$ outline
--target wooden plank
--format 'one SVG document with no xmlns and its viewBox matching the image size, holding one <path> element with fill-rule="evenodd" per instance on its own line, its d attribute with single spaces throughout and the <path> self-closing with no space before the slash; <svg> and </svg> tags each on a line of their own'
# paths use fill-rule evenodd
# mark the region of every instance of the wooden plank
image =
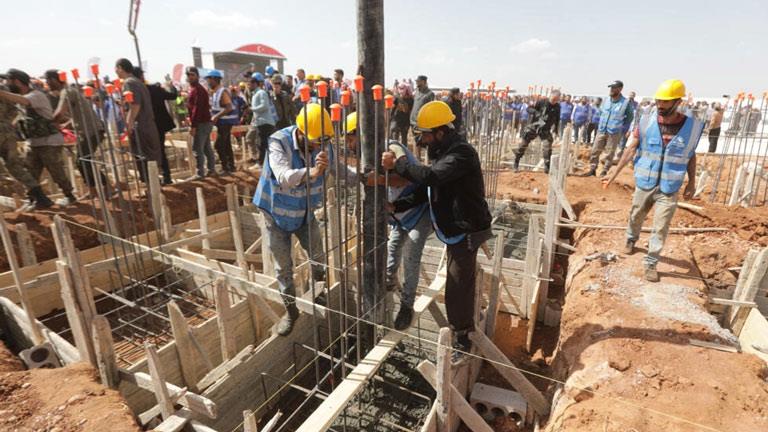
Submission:
<svg viewBox="0 0 768 432">
<path fill-rule="evenodd" d="M 206 258 L 214 260 L 227 260 L 236 261 L 239 255 L 236 251 L 232 251 L 220 249 L 209 249 L 203 248 L 202 253 Z M 244 253 L 243 256 L 246 262 L 253 263 L 262 263 L 262 256 L 259 254 L 254 254 Z"/>
<path fill-rule="evenodd" d="M 150 205 L 153 215 L 155 226 L 159 231 L 164 242 L 168 241 L 169 237 L 169 233 L 165 231 L 164 227 L 162 225 L 162 208 L 161 189 L 157 164 L 156 160 L 147 162 L 147 181 Z"/>
<path fill-rule="evenodd" d="M 231 371 L 242 364 L 248 357 L 252 355 L 255 349 L 254 345 L 249 345 L 244 348 L 236 355 L 231 359 L 222 363 L 213 369 L 200 379 L 196 386 L 202 389 L 206 389 L 220 379 L 226 376 Z"/>
<path fill-rule="evenodd" d="M 475 331 L 470 333 L 470 338 L 484 356 L 488 359 L 490 364 L 517 390 L 540 415 L 547 415 L 550 410 L 550 403 L 544 396 L 512 363 L 482 332 Z"/>
<path fill-rule="evenodd" d="M 197 186 L 196 191 L 196 196 L 198 215 L 200 230 L 202 234 L 207 234 L 208 232 L 207 210 L 204 198 L 203 189 Z M 210 249 L 210 240 L 204 239 L 202 243 L 203 249 Z"/>
<path fill-rule="evenodd" d="M 26 291 L 23 286 L 14 249 L 4 216 L 0 216 L 0 236 L 5 249 L 6 255 L 13 277 L 15 285 L 21 300 L 22 307 L 26 315 L 29 326 L 32 332 L 33 342 L 36 345 L 42 343 L 43 339 L 42 333 L 35 320 L 35 315 Z"/>
<path fill-rule="evenodd" d="M 61 297 L 64 304 L 65 311 L 75 344 L 79 353 L 80 361 L 86 361 L 96 365 L 96 357 L 92 337 L 90 333 L 88 325 L 77 302 L 74 290 L 74 284 L 68 264 L 63 261 L 57 261 L 61 290 Z"/>
<path fill-rule="evenodd" d="M 62 217 L 57 214 L 54 218 L 54 224 L 52 228 L 59 256 L 63 260 L 69 265 L 69 270 L 72 275 L 73 289 L 75 293 L 75 297 L 85 320 L 86 325 L 90 328 L 90 322 L 96 314 L 96 310 L 93 293 L 88 275 L 81 261 L 79 253 L 74 246 L 69 228 Z"/>
<path fill-rule="evenodd" d="M 197 392 L 197 383 L 203 373 L 201 366 L 197 358 L 198 355 L 204 355 L 204 353 L 198 353 L 195 349 L 188 323 L 175 301 L 171 300 L 167 305 L 172 331 L 176 345 L 182 374 L 186 386 L 193 392 Z"/>
<path fill-rule="evenodd" d="M 559 185 L 554 184 L 550 183 L 550 187 L 554 187 L 554 191 L 560 204 L 566 212 L 566 213 L 571 220 L 576 221 L 577 217 L 567 198 L 564 193 L 561 189 Z"/>
<path fill-rule="evenodd" d="M 226 184 L 226 190 L 227 206 L 230 218 L 230 223 L 232 231 L 233 240 L 236 252 L 237 259 L 236 260 L 239 267 L 247 271 L 247 262 L 245 258 L 245 248 L 242 235 L 242 229 L 241 220 L 237 195 L 236 185 L 232 183 Z"/>
<path fill-rule="evenodd" d="M 748 272 L 748 276 L 742 285 L 738 285 L 734 295 L 733 299 L 739 301 L 753 302 L 759 290 L 764 290 L 768 289 L 768 246 L 759 252 Z M 730 327 L 734 334 L 738 335 L 749 313 L 749 308 L 745 308 L 740 306 L 735 306 L 731 308 L 730 317 Z"/>
<path fill-rule="evenodd" d="M 20 223 L 15 225 L 15 231 L 21 257 L 21 262 L 23 267 L 32 266 L 37 265 L 38 261 L 36 256 L 33 242 L 27 226 L 25 223 Z"/>
<path fill-rule="evenodd" d="M 442 327 L 439 333 L 437 351 L 436 357 L 437 363 L 435 378 L 436 400 L 438 405 L 437 412 L 437 428 L 438 432 L 453 432 L 453 428 L 451 420 L 451 391 L 452 385 L 451 362 L 452 340 L 452 330 L 446 327 Z"/>
<path fill-rule="evenodd" d="M 422 427 L 419 432 L 437 432 L 437 403 L 433 403 L 431 408 L 426 418 Z"/>
<path fill-rule="evenodd" d="M 768 364 L 768 321 L 757 309 L 752 309 L 749 313 L 748 317 L 739 335 L 739 339 L 743 352 L 753 354 L 759 357 Z"/>
<path fill-rule="evenodd" d="M 171 416 L 158 426 L 153 429 L 154 432 L 176 432 L 184 429 L 184 427 L 188 425 L 194 432 L 217 432 L 217 431 L 193 419 L 194 417 L 194 413 L 188 409 L 182 408 Z"/>
<path fill-rule="evenodd" d="M 436 323 L 439 328 L 449 327 L 449 323 L 437 304 L 438 303 L 432 302 L 427 307 L 429 311 Z"/>
<path fill-rule="evenodd" d="M 165 382 L 166 387 L 170 398 L 177 399 L 177 403 L 194 412 L 205 416 L 212 419 L 218 418 L 218 409 L 216 403 L 206 397 L 190 392 L 186 392 L 186 390 L 171 383 Z M 155 383 L 151 375 L 143 372 L 131 372 L 124 369 L 119 369 L 120 379 L 124 381 L 129 382 L 142 389 L 150 391 L 154 391 L 155 387 Z M 180 392 L 184 394 L 179 396 Z"/>
<path fill-rule="evenodd" d="M 492 270 L 490 276 L 490 288 L 488 300 L 488 307 L 486 311 L 486 324 L 485 331 L 488 336 L 492 338 L 495 332 L 496 318 L 499 310 L 500 300 L 500 284 L 501 268 L 503 256 L 505 236 L 505 231 L 501 231 L 497 236 L 494 250 Z"/>
<path fill-rule="evenodd" d="M 166 380 L 163 375 L 155 344 L 145 343 L 145 349 L 148 366 L 152 380 L 153 390 L 160 406 L 161 416 L 165 420 L 172 416 L 175 410 L 168 389 L 165 384 Z"/>
<path fill-rule="evenodd" d="M 226 283 L 224 279 L 220 278 L 215 281 L 215 297 L 216 309 L 218 317 L 218 324 L 222 354 L 222 358 L 226 361 L 234 357 L 237 353 L 235 334 L 233 326 L 233 317 L 229 291 Z"/>
<path fill-rule="evenodd" d="M 751 308 L 757 308 L 757 303 L 750 301 L 743 301 L 721 298 L 710 298 L 709 303 L 713 304 L 731 306 L 737 306 Z"/>
<path fill-rule="evenodd" d="M 257 420 L 253 412 L 249 410 L 245 410 L 243 413 L 244 420 L 243 422 L 244 432 L 258 432 Z"/>
<path fill-rule="evenodd" d="M 297 432 L 318 432 L 327 430 L 351 399 L 358 393 L 377 371 L 383 362 L 406 335 L 401 332 L 389 331 L 381 340 L 349 374 L 297 430 Z M 414 320 L 419 317 L 433 300 L 435 296 L 443 290 L 446 280 L 445 275 L 438 271 L 438 275 L 424 294 L 420 295 L 414 303 Z"/>
<path fill-rule="evenodd" d="M 94 347 L 99 371 L 102 384 L 112 389 L 117 389 L 119 385 L 119 377 L 113 340 L 110 326 L 107 318 L 102 315 L 97 315 L 92 321 L 92 332 L 94 340 Z"/>
<path fill-rule="evenodd" d="M 732 346 L 715 343 L 694 339 L 689 339 L 689 345 L 705 348 L 713 349 L 721 351 L 736 353 L 740 351 L 740 349 L 736 347 Z"/>
<path fill-rule="evenodd" d="M 493 432 L 493 430 L 478 413 L 474 410 L 461 393 L 453 384 L 450 385 L 451 399 L 451 407 L 470 430 L 474 432 Z M 433 388 L 437 389 L 437 384 L 435 376 L 437 375 L 437 368 L 431 362 L 424 360 L 417 367 L 417 369 L 425 379 Z M 440 431 L 438 421 L 438 426 L 436 430 Z M 439 416 L 439 407 L 436 411 Z"/>
</svg>

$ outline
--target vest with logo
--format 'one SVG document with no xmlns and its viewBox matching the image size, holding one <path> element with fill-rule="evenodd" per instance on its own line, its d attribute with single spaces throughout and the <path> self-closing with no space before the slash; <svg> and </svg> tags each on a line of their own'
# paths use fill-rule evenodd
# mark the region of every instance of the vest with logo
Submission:
<svg viewBox="0 0 768 432">
<path fill-rule="evenodd" d="M 240 114 L 238 107 L 230 96 L 230 103 L 232 104 L 233 110 L 229 113 L 220 117 L 217 122 L 217 124 L 224 125 L 235 125 L 239 124 Z M 225 90 L 224 86 L 220 86 L 213 94 L 211 97 L 211 107 L 212 117 L 225 109 L 221 105 L 221 99 Z"/>
<path fill-rule="evenodd" d="M 394 214 L 394 219 L 390 217 L 390 224 L 394 226 L 398 226 L 404 229 L 409 230 L 413 229 L 419 221 L 427 208 L 428 203 L 424 203 L 407 210 Z M 388 198 L 391 203 L 399 198 L 407 196 L 413 193 L 420 186 L 414 183 L 410 183 L 401 187 L 390 186 L 388 190 Z M 399 146 L 404 150 L 409 164 L 418 164 L 418 160 L 412 152 L 407 147 L 396 141 L 390 140 L 389 144 Z"/>
<path fill-rule="evenodd" d="M 307 188 L 306 184 L 302 183 L 294 187 L 281 186 L 276 178 L 270 165 L 270 158 L 266 157 L 264 166 L 253 200 L 253 204 L 269 213 L 278 227 L 287 232 L 293 232 L 297 230 L 314 215 L 311 210 L 323 205 L 323 178 L 318 178 L 310 182 L 310 211 L 308 211 Z M 303 151 L 296 148 L 294 137 L 295 126 L 290 126 L 277 131 L 270 137 L 270 141 L 275 141 L 280 144 L 284 152 L 291 160 L 291 169 L 299 169 L 307 167 L 303 158 Z M 331 145 L 326 147 L 329 154 L 329 165 L 333 166 L 333 150 Z M 311 154 L 311 162 L 309 167 L 314 166 L 314 159 L 321 149 L 315 149 Z"/>
<path fill-rule="evenodd" d="M 665 147 L 663 143 L 662 134 L 657 121 L 657 111 L 653 109 L 640 120 L 639 129 L 639 138 L 640 142 L 635 160 L 634 174 L 636 186 L 644 190 L 651 190 L 658 185 L 661 192 L 667 194 L 676 193 L 682 186 L 687 170 L 688 162 L 693 156 L 700 136 L 703 130 L 703 124 L 699 121 L 687 116 L 685 122 L 679 132 L 670 141 Z"/>
<path fill-rule="evenodd" d="M 601 107 L 601 113 L 599 122 L 598 131 L 602 133 L 613 134 L 619 133 L 623 131 L 629 100 L 622 96 L 621 95 L 619 100 L 614 103 L 609 97 L 604 101 Z"/>
</svg>

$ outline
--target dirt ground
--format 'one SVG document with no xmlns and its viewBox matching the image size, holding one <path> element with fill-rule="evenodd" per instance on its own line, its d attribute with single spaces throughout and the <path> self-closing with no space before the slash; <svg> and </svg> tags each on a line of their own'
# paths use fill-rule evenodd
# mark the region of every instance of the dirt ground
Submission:
<svg viewBox="0 0 768 432">
<path fill-rule="evenodd" d="M 226 210 L 225 185 L 235 181 L 241 194 L 247 190 L 252 195 L 258 181 L 258 172 L 240 171 L 230 176 L 208 177 L 199 181 L 189 181 L 166 186 L 162 188 L 172 215 L 172 222 L 176 224 L 197 218 L 196 195 L 195 189 L 199 187 L 203 188 L 208 215 Z M 37 258 L 40 262 L 56 257 L 56 251 L 50 228 L 54 216 L 58 214 L 79 224 L 101 229 L 100 223 L 101 215 L 94 219 L 94 207 L 89 199 L 62 209 L 55 205 L 52 209 L 32 212 L 13 212 L 4 214 L 10 231 L 14 231 L 14 224 L 26 223 L 33 241 Z M 130 203 L 137 218 L 136 226 L 140 232 L 155 230 L 151 212 L 144 198 L 138 197 L 133 191 Z M 70 224 L 70 228 L 76 248 L 82 250 L 97 246 L 99 242 L 96 232 Z M 0 254 L 0 271 L 8 271 L 8 266 L 5 254 Z M 122 217 L 120 208 L 113 208 L 115 222 L 119 225 Z"/>
<path fill-rule="evenodd" d="M 6 347 L 2 340 L 0 340 L 0 373 L 6 372 L 10 372 L 19 371 L 25 369 L 20 359 L 12 352 Z"/>
<path fill-rule="evenodd" d="M 35 431 L 58 432 L 95 431 L 126 432 L 136 432 L 141 430 L 134 421 L 131 411 L 117 391 L 107 389 L 99 384 L 95 371 L 88 365 L 80 363 L 57 369 L 39 369 L 24 371 L 0 373 L 0 430 L 5 431 L 31 432 Z"/>
<path fill-rule="evenodd" d="M 624 230 L 576 229 L 573 242 L 579 251 L 570 256 L 569 276 L 558 343 L 553 358 L 542 351 L 537 362 L 531 356 L 526 363 L 545 363 L 539 370 L 546 371 L 548 364 L 555 379 L 568 383 L 546 427 L 546 431 L 679 431 L 708 430 L 731 431 L 768 431 L 768 373 L 764 364 L 754 356 L 700 348 L 689 345 L 690 338 L 732 344 L 734 336 L 722 329 L 704 307 L 709 289 L 726 289 L 735 283 L 735 275 L 727 268 L 740 265 L 748 248 L 768 245 L 768 209 L 725 208 L 696 199 L 691 203 L 705 208 L 701 214 L 678 208 L 672 227 L 723 227 L 729 229 L 724 232 L 669 236 L 659 268 L 663 280 L 656 285 L 642 280 L 642 259 L 647 243 L 647 234 L 641 235 L 637 252 L 611 263 L 587 262 L 584 257 L 595 252 L 619 252 L 624 242 Z M 569 177 L 566 194 L 583 224 L 626 225 L 632 189 L 631 172 L 625 172 L 616 184 L 604 191 L 597 178 Z M 547 192 L 545 174 L 503 172 L 499 180 L 499 195 L 514 200 L 545 203 Z M 526 369 L 525 353 L 506 353 Z"/>
</svg>

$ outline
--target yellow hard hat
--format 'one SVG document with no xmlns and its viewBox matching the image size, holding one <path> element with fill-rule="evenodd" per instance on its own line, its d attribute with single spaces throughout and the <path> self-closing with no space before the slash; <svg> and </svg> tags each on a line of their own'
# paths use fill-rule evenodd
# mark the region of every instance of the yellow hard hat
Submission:
<svg viewBox="0 0 768 432">
<path fill-rule="evenodd" d="M 321 129 L 326 137 L 333 137 L 334 135 L 330 114 L 326 110 L 322 109 L 320 105 L 315 103 L 310 103 L 301 109 L 296 119 L 297 127 L 306 135 L 309 140 L 313 141 L 319 139 L 321 136 Z M 308 127 L 305 126 L 305 108 L 307 111 L 307 119 Z"/>
<path fill-rule="evenodd" d="M 357 127 L 357 113 L 356 111 L 351 113 L 346 117 L 346 133 L 350 133 L 355 131 Z"/>
<path fill-rule="evenodd" d="M 417 129 L 424 131 L 429 131 L 435 128 L 449 124 L 451 124 L 456 118 L 451 109 L 445 102 L 439 101 L 431 101 L 424 105 L 419 111 L 417 115 Z"/>
<path fill-rule="evenodd" d="M 681 80 L 675 79 L 670 79 L 663 82 L 658 88 L 655 94 L 654 98 L 658 100 L 672 100 L 677 99 L 684 98 L 686 94 L 686 88 L 684 84 Z"/>
</svg>

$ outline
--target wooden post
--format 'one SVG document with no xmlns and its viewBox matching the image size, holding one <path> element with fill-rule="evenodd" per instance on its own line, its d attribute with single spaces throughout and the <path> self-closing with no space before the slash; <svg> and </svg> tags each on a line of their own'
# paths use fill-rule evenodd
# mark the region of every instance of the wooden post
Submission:
<svg viewBox="0 0 768 432">
<path fill-rule="evenodd" d="M 80 355 L 80 360 L 88 362 L 95 366 L 97 365 L 95 352 L 89 326 L 78 304 L 71 273 L 68 264 L 61 260 L 57 260 L 56 264 L 61 288 L 61 294 L 67 318 L 74 340 L 76 346 Z"/>
<path fill-rule="evenodd" d="M 556 189 L 553 184 L 559 185 L 561 180 L 561 170 L 562 164 L 559 155 L 552 156 L 551 171 L 549 178 L 550 186 L 548 190 L 547 207 L 545 222 L 545 230 L 543 247 L 541 276 L 542 280 L 540 286 L 538 304 L 538 316 L 543 320 L 544 312 L 544 308 L 548 294 L 548 281 L 554 257 L 554 243 L 557 236 L 558 229 L 557 222 L 559 221 L 562 208 L 557 196 Z"/>
<path fill-rule="evenodd" d="M 120 382 L 113 340 L 109 323 L 106 317 L 97 314 L 92 321 L 92 331 L 98 367 L 102 384 L 112 389 L 117 389 Z"/>
<path fill-rule="evenodd" d="M 737 286 L 736 290 L 734 293 L 733 300 L 745 302 L 753 302 L 759 290 L 763 290 L 768 289 L 768 246 L 757 253 L 751 266 L 743 271 L 748 270 L 748 273 L 741 284 Z M 731 308 L 729 315 L 730 321 L 730 327 L 734 334 L 739 334 L 749 314 L 750 308 L 739 306 L 735 306 Z M 739 282 L 742 282 L 742 275 L 740 275 Z"/>
<path fill-rule="evenodd" d="M 35 253 L 34 244 L 26 224 L 24 223 L 15 224 L 15 231 L 21 257 L 22 266 L 24 267 L 36 265 L 38 261 Z"/>
<path fill-rule="evenodd" d="M 208 234 L 207 211 L 202 188 L 198 187 L 196 189 L 197 208 L 198 210 L 199 226 L 202 234 Z M 202 246 L 203 250 L 210 249 L 210 241 L 207 237 L 202 240 Z"/>
<path fill-rule="evenodd" d="M 161 189 L 157 164 L 156 160 L 147 162 L 147 181 L 150 203 L 156 228 L 160 231 L 163 242 L 168 241 L 167 233 L 163 232 L 162 221 L 162 208 Z"/>
<path fill-rule="evenodd" d="M 269 239 L 269 234 L 265 219 L 271 216 L 265 215 L 263 211 L 259 220 L 259 224 L 261 232 L 261 241 L 262 263 L 262 273 L 271 277 L 276 277 Z"/>
<path fill-rule="evenodd" d="M 521 305 L 522 318 L 528 318 L 530 309 L 530 304 L 529 300 L 538 276 L 539 259 L 540 255 L 538 250 L 539 240 L 539 230 L 540 217 L 531 215 L 529 221 L 526 249 L 524 272 L 522 280 L 520 306 Z"/>
<path fill-rule="evenodd" d="M 523 396 L 538 414 L 547 415 L 550 409 L 550 405 L 546 398 L 536 388 L 509 360 L 483 333 L 475 331 L 469 335 L 473 343 L 488 360 L 491 365 Z"/>
<path fill-rule="evenodd" d="M 74 283 L 73 287 L 75 292 L 77 301 L 85 319 L 88 328 L 93 317 L 97 314 L 92 289 L 90 285 L 90 279 L 80 259 L 79 253 L 75 248 L 69 228 L 63 219 L 59 215 L 55 215 L 52 227 L 53 232 L 60 258 L 67 263 Z"/>
<path fill-rule="evenodd" d="M 438 432 L 453 432 L 451 421 L 451 390 L 452 379 L 451 368 L 452 333 L 449 328 L 444 327 L 440 329 L 438 341 L 437 354 L 436 390 L 437 394 L 436 400 L 438 404 L 437 414 L 438 418 Z"/>
<path fill-rule="evenodd" d="M 502 230 L 497 236 L 494 250 L 493 261 L 490 285 L 489 300 L 489 304 L 486 313 L 486 324 L 485 331 L 489 338 L 493 338 L 496 324 L 496 317 L 499 310 L 500 300 L 501 269 L 503 260 L 504 245 L 505 237 L 505 231 Z"/>
<path fill-rule="evenodd" d="M 244 432 L 258 432 L 258 428 L 257 421 L 253 412 L 246 409 L 243 413 L 244 420 L 243 424 L 244 428 Z"/>
<path fill-rule="evenodd" d="M 169 394 L 164 375 L 162 371 L 155 344 L 145 343 L 145 348 L 148 368 L 151 376 L 155 394 L 160 407 L 161 415 L 164 420 L 168 418 L 174 414 L 174 406 Z"/>
<path fill-rule="evenodd" d="M 36 345 L 42 343 L 44 339 L 42 333 L 35 320 L 35 315 L 27 292 L 24 288 L 19 269 L 14 249 L 6 223 L 5 218 L 0 215 L 0 235 L 6 252 L 6 256 L 11 270 L 15 286 L 19 294 L 24 312 L 27 317 L 30 328 L 32 332 L 33 342 Z"/>
<path fill-rule="evenodd" d="M 227 206 L 229 215 L 232 234 L 237 257 L 236 259 L 238 266 L 244 270 L 248 274 L 247 262 L 245 256 L 245 248 L 242 236 L 242 227 L 236 188 L 234 184 L 230 183 L 226 185 Z"/>
<path fill-rule="evenodd" d="M 224 361 L 231 360 L 237 353 L 234 325 L 228 287 L 224 279 L 217 279 L 215 282 L 215 291 L 216 309 L 218 317 L 218 324 L 221 347 L 222 357 Z"/>
<path fill-rule="evenodd" d="M 187 387 L 193 392 L 197 392 L 197 384 L 202 376 L 200 364 L 197 360 L 197 354 L 191 337 L 190 330 L 187 320 L 183 315 L 180 308 L 175 301 L 171 300 L 167 305 L 173 335 L 176 342 L 176 347 L 182 374 Z"/>
</svg>

